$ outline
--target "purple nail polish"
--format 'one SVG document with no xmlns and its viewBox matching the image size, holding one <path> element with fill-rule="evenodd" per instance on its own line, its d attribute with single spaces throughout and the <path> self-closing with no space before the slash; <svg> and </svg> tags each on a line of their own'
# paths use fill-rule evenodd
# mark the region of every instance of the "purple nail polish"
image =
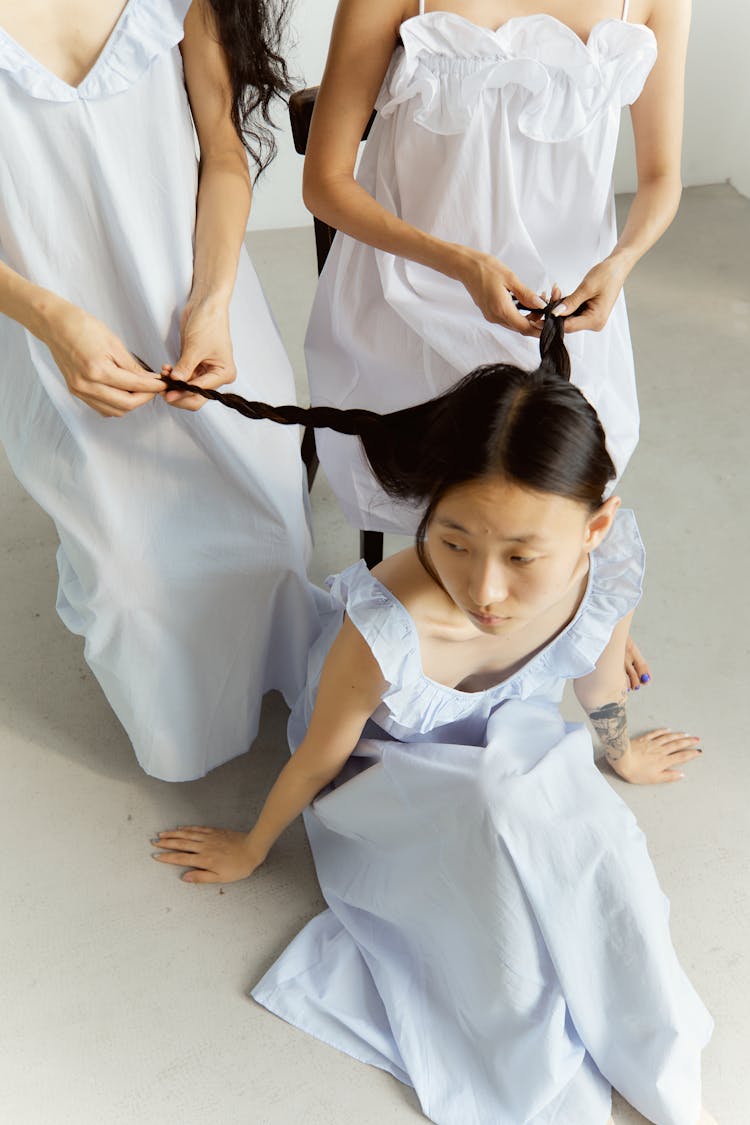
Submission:
<svg viewBox="0 0 750 1125">
<path fill-rule="evenodd" d="M 650 682 L 651 678 L 649 674 L 648 673 L 644 673 L 640 678 L 641 683 L 646 684 Z"/>
</svg>

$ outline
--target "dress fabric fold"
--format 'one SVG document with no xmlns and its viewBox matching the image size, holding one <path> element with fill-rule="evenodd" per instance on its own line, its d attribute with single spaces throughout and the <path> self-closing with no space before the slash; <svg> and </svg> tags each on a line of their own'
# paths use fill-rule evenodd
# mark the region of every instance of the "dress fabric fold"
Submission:
<svg viewBox="0 0 750 1125">
<path fill-rule="evenodd" d="M 700 1108 L 700 1054 L 711 1033 L 712 1021 L 679 965 L 669 933 L 668 908 L 636 820 L 595 766 L 591 739 L 582 725 L 564 723 L 557 706 L 563 681 L 596 662 L 615 623 L 638 603 L 644 554 L 632 514 L 624 511 L 592 559 L 587 591 L 572 623 L 516 674 L 489 690 L 468 694 L 430 681 L 421 670 L 415 625 L 404 607 L 359 563 L 332 581 L 329 605 L 309 658 L 307 688 L 291 715 L 289 733 L 293 751 L 305 735 L 322 666 L 345 612 L 367 640 L 389 686 L 345 769 L 304 816 L 327 909 L 306 926 L 253 990 L 254 998 L 289 1023 L 413 1086 L 426 1116 L 438 1125 L 603 1125 L 610 1115 L 612 1085 L 655 1125 L 696 1125 Z"/>
</svg>

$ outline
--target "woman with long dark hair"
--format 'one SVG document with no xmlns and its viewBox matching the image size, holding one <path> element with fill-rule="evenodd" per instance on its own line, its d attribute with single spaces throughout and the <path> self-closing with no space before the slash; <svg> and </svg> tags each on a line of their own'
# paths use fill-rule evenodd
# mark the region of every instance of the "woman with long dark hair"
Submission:
<svg viewBox="0 0 750 1125">
<path fill-rule="evenodd" d="M 262 693 L 276 687 L 292 700 L 299 690 L 314 617 L 305 571 L 309 540 L 298 443 L 294 433 L 271 428 L 249 443 L 241 420 L 211 406 L 195 416 L 204 399 L 188 394 L 163 394 L 165 385 L 132 357 L 159 368 L 166 359 L 185 381 L 211 389 L 235 381 L 243 393 L 280 400 L 295 395 L 291 370 L 243 243 L 252 191 L 246 148 L 257 170 L 273 156 L 270 107 L 290 86 L 280 46 L 285 4 L 264 0 L 58 0 L 24 6 L 0 0 L 0 314 L 0 435 L 17 478 L 54 520 L 60 540 L 58 610 L 66 626 L 85 637 L 85 655 L 148 773 L 169 780 L 187 780 L 246 750 L 255 736 Z"/>
<path fill-rule="evenodd" d="M 272 408 L 229 400 L 252 417 L 322 426 L 359 437 L 373 473 L 389 496 L 412 503 L 422 513 L 417 543 L 369 572 L 361 561 L 333 579 L 320 636 L 310 654 L 307 685 L 292 714 L 289 730 L 292 754 L 249 833 L 189 826 L 159 834 L 157 860 L 189 868 L 182 878 L 193 883 L 228 881 L 252 875 L 287 824 L 303 810 L 327 910 L 310 922 L 252 992 L 258 1001 L 291 1023 L 414 1086 L 425 1114 L 439 1125 L 605 1125 L 610 1113 L 610 1083 L 657 1125 L 708 1125 L 713 1120 L 701 1110 L 700 1053 L 711 1032 L 710 1018 L 676 961 L 662 893 L 634 818 L 596 768 L 587 731 L 564 723 L 557 708 L 566 679 L 573 684 L 615 771 L 634 783 L 674 782 L 700 749 L 688 734 L 659 730 L 634 739 L 628 735 L 623 659 L 630 617 L 640 597 L 645 556 L 633 515 L 604 493 L 615 474 L 596 412 L 570 381 L 560 319 L 547 316 L 541 335 L 543 364 L 531 373 L 504 364 L 481 367 L 436 400 L 382 417 L 364 410 Z"/>
</svg>

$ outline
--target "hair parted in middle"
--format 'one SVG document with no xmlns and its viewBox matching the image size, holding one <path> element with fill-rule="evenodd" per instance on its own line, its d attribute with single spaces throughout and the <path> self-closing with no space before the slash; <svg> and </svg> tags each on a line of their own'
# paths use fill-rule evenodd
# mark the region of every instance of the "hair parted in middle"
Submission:
<svg viewBox="0 0 750 1125">
<path fill-rule="evenodd" d="M 509 364 L 488 364 L 474 369 L 444 394 L 426 402 L 384 415 L 366 410 L 342 410 L 326 407 L 271 406 L 162 376 L 169 389 L 192 392 L 220 402 L 251 418 L 330 429 L 359 438 L 375 477 L 388 495 L 423 509 L 416 540 L 421 559 L 425 562 L 422 546 L 435 506 L 451 488 L 475 480 L 500 477 L 529 490 L 563 496 L 594 510 L 603 502 L 606 487 L 617 475 L 607 450 L 604 431 L 594 408 L 570 380 L 570 361 L 564 342 L 564 318 L 553 315 L 554 302 L 546 308 L 540 340 L 541 366 L 530 372 Z"/>
</svg>

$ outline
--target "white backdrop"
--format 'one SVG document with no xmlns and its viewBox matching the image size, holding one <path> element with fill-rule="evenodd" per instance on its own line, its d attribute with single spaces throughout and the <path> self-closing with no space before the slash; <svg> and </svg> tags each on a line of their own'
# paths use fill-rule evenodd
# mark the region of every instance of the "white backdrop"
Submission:
<svg viewBox="0 0 750 1125">
<path fill-rule="evenodd" d="M 695 0 L 688 63 L 683 174 L 686 185 L 731 181 L 742 192 L 750 197 L 750 4 L 745 0 Z M 278 109 L 277 118 L 283 129 L 279 137 L 279 156 L 257 185 L 250 228 L 261 229 L 303 225 L 311 221 L 300 199 L 302 159 L 294 151 L 284 106 Z M 287 54 L 293 71 L 303 85 L 317 84 L 322 75 L 336 0 L 297 0 L 291 28 L 293 44 Z M 615 172 L 616 190 L 627 191 L 635 189 L 631 131 L 626 112 Z"/>
</svg>

